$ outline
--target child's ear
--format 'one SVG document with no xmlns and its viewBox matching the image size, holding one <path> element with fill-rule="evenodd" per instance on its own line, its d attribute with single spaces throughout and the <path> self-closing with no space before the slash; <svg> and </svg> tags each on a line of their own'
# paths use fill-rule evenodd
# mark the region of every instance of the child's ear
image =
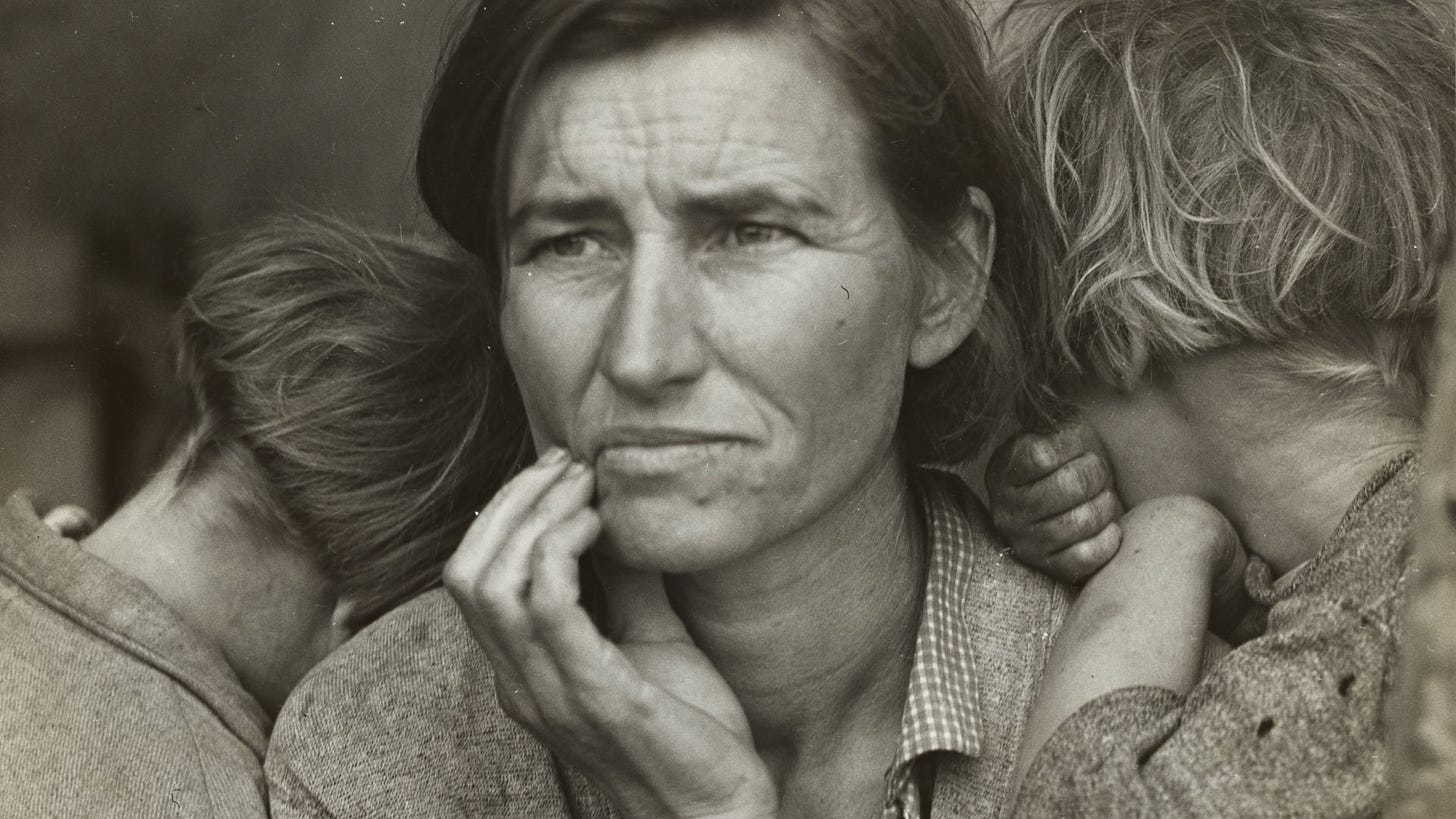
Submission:
<svg viewBox="0 0 1456 819">
<path fill-rule="evenodd" d="M 910 344 L 909 363 L 916 368 L 931 367 L 952 353 L 969 335 L 981 316 L 996 243 L 995 216 L 993 206 L 983 190 L 973 187 L 968 189 L 956 227 L 944 245 L 930 254 L 918 325 Z"/>
<path fill-rule="evenodd" d="M 1139 334 L 1131 337 L 1123 355 L 1116 362 L 1098 361 L 1093 363 L 1093 371 L 1104 384 L 1123 394 L 1131 394 L 1139 388 L 1149 374 L 1150 357 L 1145 337 Z"/>
</svg>

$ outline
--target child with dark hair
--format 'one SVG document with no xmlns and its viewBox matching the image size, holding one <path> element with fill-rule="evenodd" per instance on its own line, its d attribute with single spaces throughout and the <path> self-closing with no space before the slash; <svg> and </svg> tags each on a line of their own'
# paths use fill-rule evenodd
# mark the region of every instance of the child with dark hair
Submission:
<svg viewBox="0 0 1456 819">
<path fill-rule="evenodd" d="M 1018 812 L 1034 815 L 1367 815 L 1379 810 L 1387 781 L 1384 707 L 1399 642 L 1400 608 L 1436 299 L 1456 206 L 1456 84 L 1450 4 L 1402 0 L 1084 0 L 1018 4 L 1019 31 L 1035 31 L 1010 69 L 1009 92 L 1025 138 L 1035 143 L 1063 245 L 1060 265 L 1026 276 L 1022 316 L 1032 368 L 1046 388 L 1029 403 L 1078 416 L 1053 433 L 1021 435 L 992 457 L 987 476 L 995 520 L 1022 559 L 1057 577 L 1086 581 L 1059 635 L 1023 747 Z M 1212 625 L 1235 645 L 1222 659 L 1205 659 L 1205 632 Z"/>
<path fill-rule="evenodd" d="M 155 477 L 80 543 L 59 537 L 42 522 L 27 495 L 17 493 L 0 513 L 0 660 L 7 692 L 0 699 L 0 790 L 6 804 L 31 815 L 267 815 L 261 765 L 272 716 L 303 673 L 349 635 L 395 604 L 439 582 L 440 570 L 479 508 L 501 485 L 527 450 L 523 416 L 495 338 L 495 307 L 473 264 L 414 241 L 362 232 L 335 221 L 294 216 L 266 222 L 212 259 L 179 312 L 179 374 L 191 399 L 186 435 Z M 84 527 L 72 510 L 54 523 Z"/>
</svg>

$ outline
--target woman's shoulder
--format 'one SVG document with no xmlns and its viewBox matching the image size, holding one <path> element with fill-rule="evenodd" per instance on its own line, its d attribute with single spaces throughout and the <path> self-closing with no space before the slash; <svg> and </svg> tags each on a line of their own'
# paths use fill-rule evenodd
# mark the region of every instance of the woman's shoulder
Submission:
<svg viewBox="0 0 1456 819">
<path fill-rule="evenodd" d="M 490 667 L 447 593 L 436 589 L 388 613 L 332 654 L 303 680 L 279 715 L 266 765 L 274 816 L 467 816 L 504 811 L 519 815 L 565 815 L 565 806 L 556 766 L 547 752 L 498 708 Z"/>
<path fill-rule="evenodd" d="M 348 702 L 350 709 L 378 709 L 386 715 L 417 707 L 431 707 L 477 696 L 479 687 L 492 694 L 493 675 L 452 600 L 444 591 L 437 589 L 423 594 L 390 611 L 333 652 L 303 679 L 279 717 L 302 712 L 306 706 L 312 714 L 335 703 Z"/>
</svg>

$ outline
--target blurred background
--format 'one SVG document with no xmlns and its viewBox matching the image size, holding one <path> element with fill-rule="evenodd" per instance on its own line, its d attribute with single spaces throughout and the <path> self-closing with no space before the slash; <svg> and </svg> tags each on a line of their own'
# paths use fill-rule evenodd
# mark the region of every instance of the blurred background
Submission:
<svg viewBox="0 0 1456 819">
<path fill-rule="evenodd" d="M 177 410 L 171 389 L 170 314 L 187 287 L 208 239 L 258 214 L 297 205 L 328 210 L 377 227 L 428 228 L 412 187 L 411 162 L 417 124 L 438 56 L 462 5 L 454 0 L 328 0 L 172 1 L 4 0 L 0 5 L 0 494 L 25 485 L 56 501 L 79 502 L 104 516 L 138 485 L 158 459 Z"/>
</svg>

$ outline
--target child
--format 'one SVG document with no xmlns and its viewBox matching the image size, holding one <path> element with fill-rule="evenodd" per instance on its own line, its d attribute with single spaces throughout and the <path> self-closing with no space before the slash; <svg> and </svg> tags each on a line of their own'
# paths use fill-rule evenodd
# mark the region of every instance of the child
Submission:
<svg viewBox="0 0 1456 819">
<path fill-rule="evenodd" d="M 27 815 L 172 815 L 267 816 L 261 765 L 271 718 L 301 675 L 342 640 L 398 602 L 439 582 L 440 569 L 480 507 L 505 481 L 525 448 L 523 415 L 493 337 L 495 312 L 473 266 L 418 244 L 317 219 L 287 218 L 266 223 L 212 260 L 180 309 L 180 376 L 191 398 L 187 434 L 154 479 L 79 543 L 56 536 L 38 517 L 27 495 L 17 493 L 0 513 L 0 661 L 6 688 L 0 706 L 0 790 L 8 807 Z M 48 519 L 56 529 L 85 531 L 91 525 L 72 508 Z"/>
<path fill-rule="evenodd" d="M 1044 17 L 1008 77 L 1024 136 L 1036 144 L 1064 245 L 1061 265 L 1045 274 L 1029 273 L 1021 302 L 1033 367 L 1048 390 L 1034 402 L 1074 410 L 1082 423 L 1011 441 L 990 461 L 987 478 L 996 520 L 1022 559 L 1066 580 L 1088 578 L 1057 641 L 1023 750 L 1018 812 L 1034 815 L 1360 815 L 1378 811 L 1386 782 L 1383 707 L 1398 642 L 1400 595 L 1440 261 L 1451 227 L 1456 160 L 1456 97 L 1449 4 L 1355 0 L 1083 0 L 1015 10 Z M 1200 669 L 1209 625 L 1229 635 L 1237 646 L 1205 673 Z M 1237 610 L 1244 593 L 1256 604 L 1247 618 Z"/>
</svg>

